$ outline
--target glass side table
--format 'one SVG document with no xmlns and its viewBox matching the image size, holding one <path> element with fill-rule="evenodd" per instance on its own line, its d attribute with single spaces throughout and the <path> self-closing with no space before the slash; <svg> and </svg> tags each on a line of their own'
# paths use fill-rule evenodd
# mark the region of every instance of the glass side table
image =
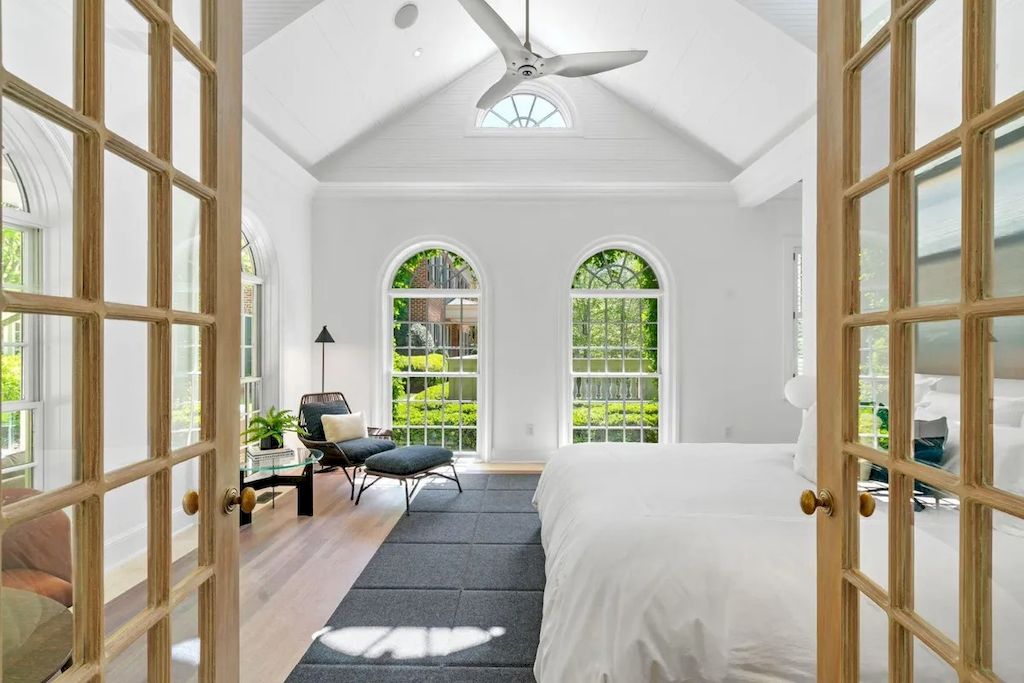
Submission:
<svg viewBox="0 0 1024 683">
<path fill-rule="evenodd" d="M 313 516 L 313 466 L 323 458 L 323 453 L 319 450 L 296 448 L 289 453 L 256 455 L 247 452 L 244 462 L 240 464 L 239 475 L 239 492 L 247 487 L 257 490 L 279 486 L 294 486 L 297 492 L 297 516 Z M 244 526 L 252 522 L 252 514 L 240 510 L 240 525 Z"/>
</svg>

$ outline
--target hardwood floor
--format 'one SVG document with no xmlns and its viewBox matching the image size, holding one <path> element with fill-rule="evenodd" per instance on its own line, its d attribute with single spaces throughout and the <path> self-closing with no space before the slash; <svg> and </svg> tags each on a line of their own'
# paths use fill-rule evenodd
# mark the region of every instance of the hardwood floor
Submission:
<svg viewBox="0 0 1024 683">
<path fill-rule="evenodd" d="M 240 530 L 241 680 L 251 683 L 279 683 L 287 677 L 404 511 L 404 493 L 400 483 L 383 479 L 366 492 L 357 508 L 349 499 L 348 483 L 340 471 L 316 474 L 314 481 L 314 517 L 296 517 L 294 489 L 287 489 L 276 498 L 275 508 L 265 505 L 255 511 L 252 524 Z M 177 623 L 172 625 L 174 681 L 193 680 L 194 667 L 189 666 L 196 621 L 194 604 L 188 604 L 175 615 Z M 143 641 L 119 657 L 108 678 L 113 681 L 145 681 L 145 650 Z M 471 463 L 458 465 L 459 472 L 539 472 L 540 465 L 489 465 Z M 132 600 L 131 590 L 122 598 Z"/>
</svg>

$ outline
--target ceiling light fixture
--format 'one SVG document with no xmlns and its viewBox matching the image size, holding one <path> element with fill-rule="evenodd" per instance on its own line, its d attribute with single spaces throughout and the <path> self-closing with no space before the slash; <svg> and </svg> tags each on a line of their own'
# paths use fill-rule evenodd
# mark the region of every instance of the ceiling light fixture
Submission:
<svg viewBox="0 0 1024 683">
<path fill-rule="evenodd" d="M 407 29 L 414 25 L 418 18 L 419 11 L 418 6 L 414 3 L 410 2 L 401 6 L 396 13 L 394 19 L 395 25 L 400 29 Z"/>
<path fill-rule="evenodd" d="M 413 56 L 417 58 L 421 57 L 423 53 L 423 49 L 421 48 L 416 48 L 413 53 Z"/>
</svg>

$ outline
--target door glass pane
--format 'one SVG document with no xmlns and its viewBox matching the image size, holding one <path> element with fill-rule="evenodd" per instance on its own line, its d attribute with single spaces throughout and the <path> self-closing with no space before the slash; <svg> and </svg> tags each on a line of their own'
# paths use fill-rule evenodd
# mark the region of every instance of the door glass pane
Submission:
<svg viewBox="0 0 1024 683">
<path fill-rule="evenodd" d="M 993 295 L 999 297 L 1024 295 L 1024 117 L 995 130 L 994 177 L 993 181 L 994 235 Z"/>
<path fill-rule="evenodd" d="M 887 45 L 869 60 L 862 69 L 860 76 L 860 109 L 861 119 L 860 142 L 860 178 L 866 178 L 887 166 L 890 158 L 890 74 L 891 48 Z"/>
<path fill-rule="evenodd" d="M 995 102 L 998 103 L 1024 90 L 1024 44 L 1019 39 L 1020 26 L 1024 26 L 1024 4 L 1019 0 L 995 0 L 995 57 L 996 63 L 995 86 Z"/>
<path fill-rule="evenodd" d="M 914 419 L 912 435 L 913 458 L 919 462 L 958 474 L 960 469 L 961 324 L 959 320 L 919 323 L 911 326 L 911 337 L 914 347 L 915 389 Z"/>
<path fill-rule="evenodd" d="M 104 324 L 104 469 L 108 472 L 151 457 L 149 414 L 149 324 L 136 322 L 107 319 Z"/>
<path fill-rule="evenodd" d="M 874 464 L 867 460 L 858 460 L 859 473 L 858 490 L 872 495 L 876 502 L 876 508 L 871 517 L 858 516 L 860 527 L 859 531 L 860 545 L 860 568 L 863 573 L 884 588 L 889 588 L 889 473 L 887 468 Z"/>
<path fill-rule="evenodd" d="M 1024 496 L 1024 317 L 1000 317 L 992 320 L 989 335 L 994 377 L 992 384 L 991 409 L 993 464 L 992 469 L 994 486 Z"/>
<path fill-rule="evenodd" d="M 79 481 L 79 466 L 73 434 L 74 410 L 73 318 L 14 313 L 6 310 L 2 315 L 2 392 L 3 408 L 0 469 L 4 488 L 30 489 L 34 492 L 54 490 Z"/>
<path fill-rule="evenodd" d="M 199 670 L 201 650 L 198 627 L 198 597 L 194 591 L 175 607 L 171 615 L 171 682 L 176 683 L 191 683 L 199 680 Z"/>
<path fill-rule="evenodd" d="M 107 127 L 144 149 L 148 149 L 149 96 L 149 48 L 150 26 L 148 21 L 125 0 L 105 0 L 105 120 Z"/>
<path fill-rule="evenodd" d="M 104 171 L 104 296 L 107 301 L 140 305 L 148 305 L 149 256 L 149 174 L 143 169 L 115 154 L 106 151 Z"/>
<path fill-rule="evenodd" d="M 860 673 L 859 680 L 863 683 L 888 683 L 889 679 L 888 653 L 889 649 L 888 642 L 889 624 L 887 614 L 871 600 L 861 593 L 859 598 L 860 660 Z"/>
<path fill-rule="evenodd" d="M 915 481 L 912 501 L 913 513 L 914 561 L 914 591 L 915 611 L 953 641 L 959 640 L 959 565 L 960 501 L 955 495 L 921 481 Z"/>
<path fill-rule="evenodd" d="M 105 607 L 104 612 L 106 635 L 112 634 L 144 610 L 148 603 L 149 513 L 150 488 L 148 477 L 119 487 L 108 492 L 104 498 L 104 587 Z"/>
<path fill-rule="evenodd" d="M 859 443 L 881 451 L 889 451 L 889 331 L 887 326 L 870 326 L 858 329 L 859 353 L 859 385 L 857 411 L 858 439 Z"/>
<path fill-rule="evenodd" d="M 199 70 L 178 51 L 173 50 L 172 79 L 173 97 L 172 95 L 173 139 L 172 159 L 175 168 L 200 181 L 201 100 L 200 96 L 201 82 Z"/>
<path fill-rule="evenodd" d="M 172 585 L 176 585 L 186 578 L 191 571 L 199 566 L 198 554 L 200 525 L 203 513 L 201 507 L 194 515 L 188 516 L 183 509 L 183 500 L 187 492 L 196 491 L 202 500 L 203 491 L 201 484 L 201 467 L 204 459 L 200 457 L 177 464 L 172 469 L 171 495 L 172 509 Z"/>
<path fill-rule="evenodd" d="M 885 25 L 889 18 L 891 7 L 891 0 L 861 0 L 860 6 L 861 14 L 860 18 L 861 22 L 861 45 L 865 44 Z"/>
<path fill-rule="evenodd" d="M 176 309 L 195 312 L 200 311 L 200 260 L 202 252 L 201 245 L 201 201 L 195 196 L 175 186 L 172 193 L 173 199 L 172 215 L 173 223 L 173 283 L 172 306 Z"/>
<path fill-rule="evenodd" d="M 955 670 L 950 667 L 943 659 L 919 640 L 915 638 L 913 654 L 914 666 L 914 680 L 922 682 L 926 681 L 930 683 L 958 683 L 960 679 Z"/>
<path fill-rule="evenodd" d="M 925 305 L 958 302 L 961 298 L 961 258 L 962 248 L 961 219 L 961 152 L 957 150 L 918 169 L 913 176 L 916 258 L 915 263 L 914 296 L 916 305 Z"/>
<path fill-rule="evenodd" d="M 118 683 L 142 683 L 148 680 L 148 638 L 146 633 L 137 639 L 106 668 L 106 679 Z"/>
<path fill-rule="evenodd" d="M 889 188 L 887 184 L 858 199 L 859 211 L 859 270 L 860 312 L 867 312 L 889 309 L 889 257 L 890 249 L 889 226 Z"/>
<path fill-rule="evenodd" d="M 70 106 L 74 106 L 74 49 L 75 43 L 74 0 L 9 0 L 0 4 L 2 33 L 2 60 L 5 68 L 34 86 Z"/>
<path fill-rule="evenodd" d="M 3 149 L 23 152 L 17 155 L 21 176 L 44 179 L 46 183 L 45 196 L 29 192 L 29 217 L 32 223 L 43 228 L 5 225 L 3 245 L 3 289 L 70 297 L 73 283 L 73 222 L 74 188 L 72 168 L 74 157 L 74 135 L 66 129 L 8 99 L 2 98 Z M 11 230 L 18 230 L 21 236 L 14 240 Z M 43 229 L 47 237 L 44 251 Z M 7 1 L 5 8 L 13 4 Z"/>
<path fill-rule="evenodd" d="M 175 0 L 173 5 L 174 19 L 175 24 L 198 46 L 201 42 L 201 23 L 202 0 Z"/>
<path fill-rule="evenodd" d="M 919 148 L 959 125 L 962 118 L 962 100 L 963 0 L 936 0 L 923 11 L 914 22 L 915 72 L 914 76 L 915 120 L 915 146 Z"/>
<path fill-rule="evenodd" d="M 3 585 L 1 599 L 3 606 L 3 673 L 5 681 L 47 681 L 71 659 L 73 641 L 74 573 L 73 531 L 74 509 L 69 507 L 8 528 L 3 534 Z M 7 506 L 30 495 L 31 491 L 4 489 L 2 505 Z"/>
<path fill-rule="evenodd" d="M 994 510 L 992 546 L 993 672 L 1004 681 L 1024 680 L 1024 659 L 1021 655 L 1021 634 L 1024 629 L 1024 571 L 1020 571 L 1024 564 L 1024 520 Z"/>
<path fill-rule="evenodd" d="M 172 325 L 172 354 L 171 445 L 172 449 L 179 449 L 201 440 L 201 357 L 201 329 L 190 325 Z"/>
</svg>

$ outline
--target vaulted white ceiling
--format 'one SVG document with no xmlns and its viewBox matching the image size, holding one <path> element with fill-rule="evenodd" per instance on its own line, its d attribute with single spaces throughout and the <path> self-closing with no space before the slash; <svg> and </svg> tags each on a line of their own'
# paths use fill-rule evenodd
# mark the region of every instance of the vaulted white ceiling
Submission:
<svg viewBox="0 0 1024 683">
<path fill-rule="evenodd" d="M 798 39 L 799 29 L 785 23 L 781 5 L 789 5 L 795 21 L 799 7 L 814 0 L 778 0 L 774 16 L 768 0 L 532 0 L 531 27 L 535 41 L 559 53 L 639 48 L 651 51 L 646 61 L 594 78 L 641 110 L 701 143 L 738 168 L 746 165 L 805 121 L 812 112 L 815 98 L 815 55 Z M 245 56 L 245 105 L 248 119 L 307 168 L 449 84 L 496 51 L 455 0 L 420 0 L 420 19 L 410 30 L 397 30 L 391 19 L 403 0 L 323 0 L 294 20 L 287 13 L 315 0 L 246 0 L 246 41 L 255 45 Z M 523 0 L 492 0 L 492 5 L 521 36 L 524 29 Z M 259 36 L 282 23 L 287 24 L 263 40 Z M 475 99 L 467 96 L 466 108 L 472 109 Z"/>
<path fill-rule="evenodd" d="M 817 0 L 737 0 L 742 4 L 758 14 L 810 49 L 817 51 Z"/>
</svg>

